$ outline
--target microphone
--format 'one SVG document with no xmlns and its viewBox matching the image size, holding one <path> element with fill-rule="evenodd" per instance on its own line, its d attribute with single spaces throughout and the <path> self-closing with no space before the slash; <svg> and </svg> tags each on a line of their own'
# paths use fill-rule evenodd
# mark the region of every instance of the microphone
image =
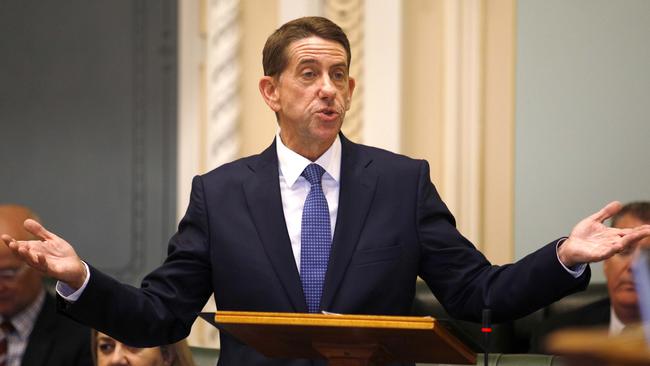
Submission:
<svg viewBox="0 0 650 366">
<path fill-rule="evenodd" d="M 481 331 L 484 335 L 484 346 L 483 344 L 484 352 L 484 366 L 488 366 L 489 362 L 488 363 L 489 353 L 489 346 L 490 338 L 489 336 L 492 331 L 491 324 L 491 309 L 483 309 L 482 314 L 482 324 Z"/>
</svg>

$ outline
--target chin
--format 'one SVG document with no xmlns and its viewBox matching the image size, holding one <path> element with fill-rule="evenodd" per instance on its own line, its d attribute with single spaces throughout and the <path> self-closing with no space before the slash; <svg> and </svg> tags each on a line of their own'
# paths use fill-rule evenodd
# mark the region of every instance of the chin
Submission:
<svg viewBox="0 0 650 366">
<path fill-rule="evenodd" d="M 321 128 L 316 132 L 316 136 L 318 136 L 318 139 L 323 141 L 327 141 L 334 140 L 338 134 L 340 130 L 340 127 L 339 127 L 331 126 L 333 127 L 325 128 Z"/>
<path fill-rule="evenodd" d="M 637 307 L 638 305 L 638 297 L 635 292 L 634 294 L 620 294 L 617 298 L 617 302 L 622 305 L 626 307 Z"/>
</svg>

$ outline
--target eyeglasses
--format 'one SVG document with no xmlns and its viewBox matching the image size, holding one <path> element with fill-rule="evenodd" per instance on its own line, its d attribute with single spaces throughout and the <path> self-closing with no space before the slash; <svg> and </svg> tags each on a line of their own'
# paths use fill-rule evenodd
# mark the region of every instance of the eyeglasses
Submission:
<svg viewBox="0 0 650 366">
<path fill-rule="evenodd" d="M 6 282 L 10 282 L 14 281 L 22 274 L 27 270 L 28 266 L 29 265 L 23 264 L 22 265 L 16 268 L 0 269 L 0 281 Z"/>
</svg>

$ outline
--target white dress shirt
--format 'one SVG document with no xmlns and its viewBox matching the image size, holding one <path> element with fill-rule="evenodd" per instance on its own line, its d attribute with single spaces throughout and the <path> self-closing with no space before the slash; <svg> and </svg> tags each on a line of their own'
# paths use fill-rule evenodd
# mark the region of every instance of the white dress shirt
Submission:
<svg viewBox="0 0 650 366">
<path fill-rule="evenodd" d="M 310 183 L 300 174 L 312 162 L 308 159 L 287 148 L 282 141 L 278 132 L 276 136 L 276 148 L 278 157 L 280 189 L 285 220 L 297 268 L 300 269 L 301 240 L 301 226 L 304 204 L 311 187 Z M 335 229 L 338 209 L 340 186 L 341 148 L 340 138 L 338 136 L 334 142 L 327 151 L 320 156 L 314 163 L 320 165 L 325 171 L 322 178 L 322 188 L 328 204 L 332 237 Z"/>
<path fill-rule="evenodd" d="M 610 306 L 610 314 L 609 335 L 612 336 L 618 335 L 622 332 L 626 325 L 620 320 L 616 314 L 613 307 Z"/>
</svg>

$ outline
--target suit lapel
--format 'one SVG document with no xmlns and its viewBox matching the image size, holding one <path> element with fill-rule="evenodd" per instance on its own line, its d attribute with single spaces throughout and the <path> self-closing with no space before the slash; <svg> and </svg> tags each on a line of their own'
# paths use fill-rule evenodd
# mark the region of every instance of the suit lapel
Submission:
<svg viewBox="0 0 650 366">
<path fill-rule="evenodd" d="M 326 310 L 330 307 L 346 271 L 347 267 L 359 241 L 359 237 L 374 195 L 377 177 L 369 168 L 372 160 L 362 155 L 359 146 L 349 141 L 341 133 L 342 153 L 340 191 L 339 196 L 339 206 L 337 220 L 321 302 L 321 307 Z"/>
<path fill-rule="evenodd" d="M 261 154 L 259 160 L 249 165 L 254 174 L 253 178 L 244 184 L 244 190 L 249 210 L 267 255 L 287 294 L 296 312 L 307 312 L 307 308 L 298 271 L 295 262 L 285 222 L 281 198 L 276 147 L 275 142 Z"/>
</svg>

